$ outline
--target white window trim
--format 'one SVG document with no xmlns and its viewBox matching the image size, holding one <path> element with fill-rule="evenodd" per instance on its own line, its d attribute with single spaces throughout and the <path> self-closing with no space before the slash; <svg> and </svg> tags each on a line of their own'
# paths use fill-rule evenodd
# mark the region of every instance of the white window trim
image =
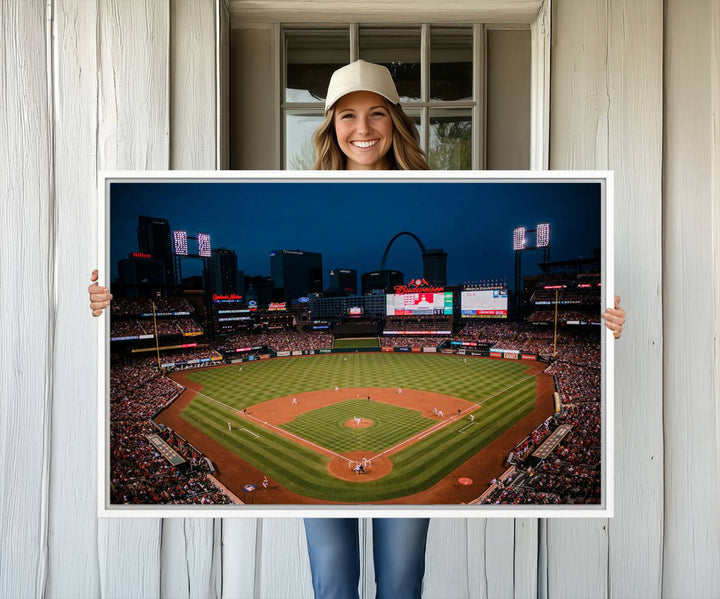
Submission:
<svg viewBox="0 0 720 599">
<path fill-rule="evenodd" d="M 544 0 L 448 0 L 444 2 L 429 2 L 425 0 L 346 0 L 342 3 L 335 0 L 218 0 L 227 3 L 233 28 L 242 23 L 263 22 L 304 23 L 308 22 L 345 23 L 353 21 L 365 22 L 399 23 L 407 21 L 407 16 L 411 14 L 417 23 L 470 23 L 474 22 L 497 23 L 517 23 L 532 24 L 544 4 Z"/>
<path fill-rule="evenodd" d="M 551 24 L 551 0 L 544 0 L 541 8 L 531 26 L 531 137 L 530 170 L 549 170 L 550 85 L 550 72 Z"/>
</svg>

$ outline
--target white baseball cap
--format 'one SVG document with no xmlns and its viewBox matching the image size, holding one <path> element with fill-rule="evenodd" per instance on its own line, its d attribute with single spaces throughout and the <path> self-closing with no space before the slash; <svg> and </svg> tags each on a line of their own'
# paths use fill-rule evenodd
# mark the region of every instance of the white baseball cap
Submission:
<svg viewBox="0 0 720 599">
<path fill-rule="evenodd" d="M 400 99 L 395 84 L 389 71 L 385 66 L 358 60 L 336 70 L 333 74 L 329 83 L 325 105 L 326 112 L 343 96 L 356 91 L 369 91 L 381 95 L 393 104 L 398 104 Z"/>
</svg>

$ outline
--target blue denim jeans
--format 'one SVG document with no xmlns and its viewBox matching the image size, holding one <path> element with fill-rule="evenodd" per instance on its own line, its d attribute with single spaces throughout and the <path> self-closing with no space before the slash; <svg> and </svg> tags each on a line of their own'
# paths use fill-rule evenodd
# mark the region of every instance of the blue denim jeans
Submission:
<svg viewBox="0 0 720 599">
<path fill-rule="evenodd" d="M 373 521 L 373 548 L 375 575 L 377 590 L 376 599 L 420 599 L 425 563 L 425 552 L 429 518 L 377 518 Z M 360 570 L 358 519 L 309 518 L 304 520 L 312 574 L 312 582 L 316 599 L 358 599 L 358 587 Z"/>
</svg>

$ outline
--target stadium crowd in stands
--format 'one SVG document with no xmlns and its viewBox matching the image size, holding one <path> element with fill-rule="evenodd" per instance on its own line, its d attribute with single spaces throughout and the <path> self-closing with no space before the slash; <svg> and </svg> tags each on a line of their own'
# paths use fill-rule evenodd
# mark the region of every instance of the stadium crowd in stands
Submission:
<svg viewBox="0 0 720 599">
<path fill-rule="evenodd" d="M 451 331 L 452 325 L 448 318 L 411 318 L 406 317 L 402 318 L 389 318 L 386 323 L 384 329 L 384 334 L 393 334 L 392 331 L 403 331 L 413 333 L 421 334 L 426 331 L 436 331 L 440 330 L 447 331 Z"/>
<path fill-rule="evenodd" d="M 235 334 L 216 340 L 215 345 L 219 351 L 231 351 L 237 348 L 267 346 L 277 351 L 317 350 L 332 347 L 333 341 L 333 335 L 326 333 L 299 331 L 285 329 L 280 331 L 272 331 L 248 334 Z"/>
<path fill-rule="evenodd" d="M 546 420 L 512 450 L 512 458 L 516 469 L 511 478 L 501 482 L 495 481 L 482 503 L 494 504 L 498 503 L 529 504 L 552 503 L 575 504 L 598 504 L 601 499 L 601 474 L 600 469 L 601 451 L 600 374 L 600 345 L 583 342 L 572 344 L 567 336 L 559 347 L 558 358 L 544 371 L 555 377 L 563 408 L 562 412 Z M 572 429 L 557 445 L 547 457 L 531 467 L 528 462 L 528 458 L 560 424 L 567 424 Z"/>
<path fill-rule="evenodd" d="M 224 362 L 221 354 L 211 347 L 200 347 L 193 349 L 187 349 L 164 353 L 160 358 L 161 365 L 171 365 L 166 367 L 169 371 L 178 370 L 182 370 L 190 368 L 199 368 L 218 365 Z"/>
<path fill-rule="evenodd" d="M 155 336 L 155 323 L 152 318 L 147 318 L 142 320 L 113 320 L 111 323 L 111 338 L 147 335 Z M 177 317 L 173 318 L 160 318 L 156 319 L 158 335 L 182 335 L 188 333 L 203 333 L 203 329 L 194 319 L 186 317 Z"/>
<path fill-rule="evenodd" d="M 189 463 L 188 472 L 174 467 L 163 457 L 147 439 L 147 435 L 158 434 L 158 428 L 150 419 L 179 395 L 183 389 L 177 383 L 161 375 L 154 365 L 157 359 L 149 357 L 134 360 L 127 358 L 113 358 L 111 366 L 110 451 L 111 503 L 232 503 L 229 499 L 207 479 L 208 464 L 197 451 L 183 443 L 173 446 Z M 171 447 L 177 439 L 175 435 L 165 435 Z"/>
<path fill-rule="evenodd" d="M 559 323 L 566 323 L 569 321 L 580 321 L 588 323 L 599 324 L 601 319 L 599 315 L 594 313 L 576 311 L 572 310 L 563 310 L 558 312 L 557 317 Z M 551 323 L 555 321 L 555 312 L 550 310 L 535 311 L 528 319 L 528 322 Z"/>
<path fill-rule="evenodd" d="M 195 314 L 195 309 L 185 298 L 181 297 L 158 298 L 151 301 L 149 298 L 118 297 L 114 299 L 111 305 L 111 312 L 112 316 L 139 316 L 142 314 L 152 314 L 153 310 L 152 302 L 155 301 L 155 313 L 170 313 L 187 312 L 191 315 Z"/>
<path fill-rule="evenodd" d="M 447 340 L 447 336 L 426 336 L 404 335 L 399 335 L 395 336 L 384 336 L 380 338 L 381 347 L 437 347 Z"/>
</svg>

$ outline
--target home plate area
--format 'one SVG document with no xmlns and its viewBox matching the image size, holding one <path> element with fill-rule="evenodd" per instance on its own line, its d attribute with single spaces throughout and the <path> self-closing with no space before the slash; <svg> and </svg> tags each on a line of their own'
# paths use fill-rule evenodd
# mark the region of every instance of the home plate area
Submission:
<svg viewBox="0 0 720 599">
<path fill-rule="evenodd" d="M 278 430 L 292 436 L 294 440 L 319 450 L 330 458 L 327 469 L 336 478 L 357 483 L 369 482 L 387 475 L 393 469 L 392 454 L 434 433 L 455 420 L 467 411 L 475 409 L 476 405 L 458 398 L 430 392 L 406 389 L 400 394 L 396 388 L 353 388 L 310 392 L 281 397 L 254 406 L 251 411 L 254 419 L 269 423 Z"/>
<path fill-rule="evenodd" d="M 328 465 L 328 471 L 334 476 L 340 479 L 359 483 L 372 481 L 381 478 L 389 473 L 392 469 L 392 461 L 387 457 L 376 457 L 368 460 L 369 452 L 354 451 L 332 458 Z M 362 465 L 362 469 L 358 468 Z"/>
</svg>

